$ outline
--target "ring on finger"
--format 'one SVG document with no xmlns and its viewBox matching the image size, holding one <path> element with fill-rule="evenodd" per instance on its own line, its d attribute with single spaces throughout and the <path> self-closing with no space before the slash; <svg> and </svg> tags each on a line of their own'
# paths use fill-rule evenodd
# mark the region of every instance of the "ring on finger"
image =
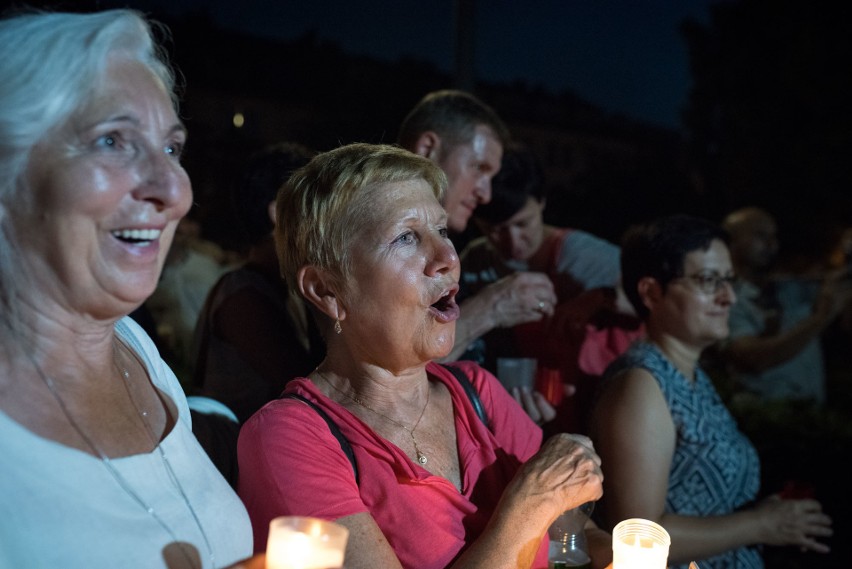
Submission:
<svg viewBox="0 0 852 569">
<path fill-rule="evenodd" d="M 543 311 L 545 307 L 545 305 L 544 301 L 539 301 L 537 307 L 537 308 L 539 311 Z"/>
</svg>

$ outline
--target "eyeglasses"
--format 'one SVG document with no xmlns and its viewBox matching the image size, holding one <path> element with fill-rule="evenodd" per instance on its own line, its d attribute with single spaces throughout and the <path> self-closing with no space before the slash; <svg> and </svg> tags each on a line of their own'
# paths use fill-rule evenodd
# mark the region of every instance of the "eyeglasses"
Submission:
<svg viewBox="0 0 852 569">
<path fill-rule="evenodd" d="M 709 295 L 716 294 L 724 283 L 732 288 L 737 279 L 736 275 L 727 275 L 723 276 L 715 272 L 707 272 L 679 277 L 682 279 L 689 279 L 696 283 L 699 290 L 703 293 Z"/>
</svg>

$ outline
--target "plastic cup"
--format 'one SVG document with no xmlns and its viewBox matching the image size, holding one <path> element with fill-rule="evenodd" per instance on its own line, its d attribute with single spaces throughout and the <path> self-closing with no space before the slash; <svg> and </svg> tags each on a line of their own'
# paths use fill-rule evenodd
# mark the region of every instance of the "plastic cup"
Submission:
<svg viewBox="0 0 852 569">
<path fill-rule="evenodd" d="M 535 386 L 537 362 L 536 358 L 497 358 L 497 377 L 506 389 L 510 391 L 516 387 L 533 390 Z"/>
</svg>

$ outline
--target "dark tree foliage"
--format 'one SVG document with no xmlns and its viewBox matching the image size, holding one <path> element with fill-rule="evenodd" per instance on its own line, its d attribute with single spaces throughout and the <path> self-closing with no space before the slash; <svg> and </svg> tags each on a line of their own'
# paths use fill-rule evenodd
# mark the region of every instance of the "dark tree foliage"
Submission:
<svg viewBox="0 0 852 569">
<path fill-rule="evenodd" d="M 852 225 L 852 161 L 849 154 L 852 149 L 852 24 L 846 4 L 792 0 L 740 0 L 719 2 L 712 7 L 710 26 L 687 22 L 681 27 L 690 52 L 693 87 L 683 118 L 689 136 L 690 151 L 708 193 L 720 196 L 718 213 L 749 204 L 763 205 L 777 216 L 782 227 L 782 249 L 793 255 L 810 254 L 827 244 L 835 227 Z"/>
</svg>

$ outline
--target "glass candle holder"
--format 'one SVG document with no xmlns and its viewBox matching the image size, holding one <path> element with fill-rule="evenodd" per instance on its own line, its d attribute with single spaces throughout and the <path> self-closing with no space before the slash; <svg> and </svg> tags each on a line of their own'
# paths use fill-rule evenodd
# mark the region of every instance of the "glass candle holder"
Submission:
<svg viewBox="0 0 852 569">
<path fill-rule="evenodd" d="M 348 536 L 348 529 L 337 523 L 310 517 L 292 516 L 282 516 L 271 520 L 266 553 L 266 569 L 339 569 L 343 567 L 345 549 Z"/>
</svg>

